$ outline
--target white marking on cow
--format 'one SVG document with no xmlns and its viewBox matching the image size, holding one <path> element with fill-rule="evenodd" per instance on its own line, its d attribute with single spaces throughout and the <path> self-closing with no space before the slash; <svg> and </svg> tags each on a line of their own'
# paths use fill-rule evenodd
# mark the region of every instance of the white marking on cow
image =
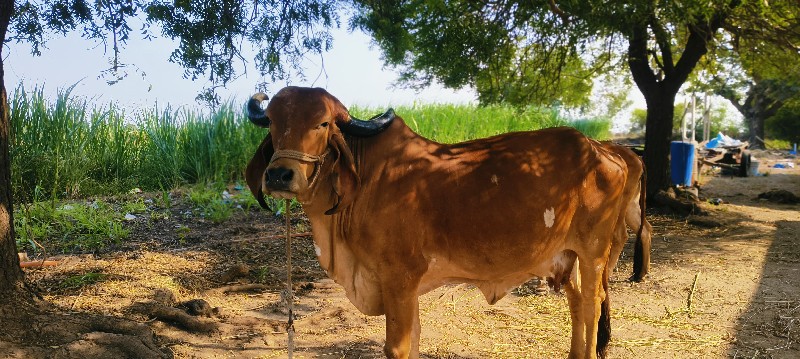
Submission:
<svg viewBox="0 0 800 359">
<path fill-rule="evenodd" d="M 553 226 L 555 219 L 555 214 L 554 209 L 552 206 L 550 209 L 546 209 L 544 213 L 544 221 L 547 228 L 549 228 Z"/>
<path fill-rule="evenodd" d="M 314 248 L 315 252 L 318 257 L 321 255 L 321 248 L 315 244 L 314 243 Z"/>
<path fill-rule="evenodd" d="M 495 174 L 493 174 L 490 179 L 491 183 L 498 185 L 499 184 L 499 180 L 497 175 Z"/>
</svg>

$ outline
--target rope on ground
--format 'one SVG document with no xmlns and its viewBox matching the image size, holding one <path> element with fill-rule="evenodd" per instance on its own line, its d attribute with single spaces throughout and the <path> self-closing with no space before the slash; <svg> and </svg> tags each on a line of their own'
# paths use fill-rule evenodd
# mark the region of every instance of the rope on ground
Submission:
<svg viewBox="0 0 800 359">
<path fill-rule="evenodd" d="M 294 346 L 294 338 L 295 330 L 293 324 L 294 315 L 293 312 L 293 300 L 292 277 L 291 248 L 291 225 L 290 221 L 291 217 L 290 211 L 291 199 L 285 199 L 285 209 L 284 213 L 286 226 L 286 247 L 287 269 L 287 280 L 286 299 L 288 306 L 288 320 L 287 325 L 288 345 L 287 343 L 288 358 L 292 359 Z"/>
</svg>

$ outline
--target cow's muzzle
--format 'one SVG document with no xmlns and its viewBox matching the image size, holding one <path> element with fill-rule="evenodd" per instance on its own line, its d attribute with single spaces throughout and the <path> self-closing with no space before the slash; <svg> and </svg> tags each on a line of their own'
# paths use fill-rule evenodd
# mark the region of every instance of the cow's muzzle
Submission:
<svg viewBox="0 0 800 359">
<path fill-rule="evenodd" d="M 307 182 L 306 188 L 311 188 L 319 177 L 320 169 L 324 162 L 325 158 L 329 153 L 330 149 L 326 147 L 326 151 L 320 155 L 312 155 L 297 151 L 291 150 L 278 150 L 273 155 L 265 175 L 265 183 L 270 193 L 273 197 L 286 198 L 293 198 L 296 194 L 302 190 L 297 182 Z M 281 166 L 275 166 L 275 161 L 279 159 L 293 159 L 301 162 L 312 163 L 314 166 L 312 174 L 304 181 L 298 181 L 297 169 Z"/>
</svg>

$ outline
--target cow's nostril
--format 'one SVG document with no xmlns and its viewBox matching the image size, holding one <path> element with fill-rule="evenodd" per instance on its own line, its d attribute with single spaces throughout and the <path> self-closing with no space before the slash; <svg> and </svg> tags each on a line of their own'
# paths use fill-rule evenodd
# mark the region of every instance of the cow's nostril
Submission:
<svg viewBox="0 0 800 359">
<path fill-rule="evenodd" d="M 282 182 L 287 183 L 291 181 L 293 177 L 293 171 L 289 170 L 288 170 L 279 176 Z"/>
<path fill-rule="evenodd" d="M 280 185 L 278 186 L 287 185 L 293 178 L 293 171 L 289 169 L 281 167 L 276 168 L 272 168 L 267 171 L 268 182 L 274 185 Z"/>
</svg>

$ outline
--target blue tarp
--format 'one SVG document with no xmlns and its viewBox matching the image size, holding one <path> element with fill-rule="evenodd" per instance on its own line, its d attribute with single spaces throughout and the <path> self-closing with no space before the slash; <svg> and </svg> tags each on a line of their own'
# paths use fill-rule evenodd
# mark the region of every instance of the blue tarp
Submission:
<svg viewBox="0 0 800 359">
<path fill-rule="evenodd" d="M 720 147 L 734 146 L 738 146 L 742 144 L 742 142 L 725 135 L 720 132 L 716 137 L 708 141 L 705 146 L 708 150 L 709 149 Z"/>
</svg>

